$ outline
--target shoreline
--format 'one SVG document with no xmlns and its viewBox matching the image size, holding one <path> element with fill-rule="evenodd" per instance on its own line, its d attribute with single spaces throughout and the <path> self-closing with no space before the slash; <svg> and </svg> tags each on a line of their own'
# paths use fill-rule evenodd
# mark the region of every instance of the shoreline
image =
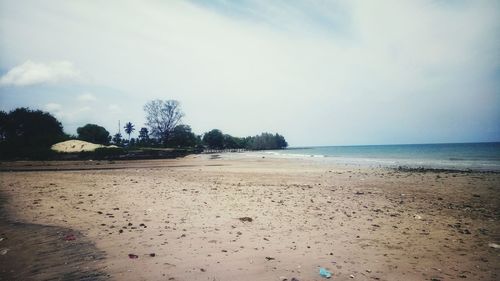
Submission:
<svg viewBox="0 0 500 281">
<path fill-rule="evenodd" d="M 91 241 L 106 257 L 97 263 L 110 278 L 120 280 L 247 280 L 275 280 L 296 278 L 300 280 L 322 280 L 317 271 L 320 266 L 330 270 L 335 280 L 368 280 L 460 280 L 464 277 L 485 280 L 496 280 L 500 274 L 498 249 L 488 248 L 489 243 L 500 243 L 500 196 L 499 191 L 500 177 L 496 173 L 432 171 L 425 172 L 337 165 L 305 159 L 277 159 L 270 157 L 222 154 L 217 157 L 198 155 L 172 160 L 80 162 L 20 163 L 17 168 L 32 168 L 38 171 L 1 172 L 2 191 L 10 197 L 6 207 L 14 218 L 25 222 L 71 229 L 82 235 L 82 241 Z M 78 168 L 79 164 L 83 169 L 47 171 L 42 168 Z M 129 259 L 129 254 L 137 255 L 138 259 Z M 252 221 L 239 221 L 247 216 Z M 116 165 L 119 169 L 106 169 Z"/>
<path fill-rule="evenodd" d="M 483 167 L 473 163 L 470 163 L 466 165 L 458 165 L 451 160 L 422 159 L 419 161 L 413 162 L 407 159 L 395 159 L 387 158 L 387 159 L 348 157 L 342 157 L 325 155 L 313 154 L 309 155 L 303 154 L 284 154 L 272 152 L 254 152 L 265 157 L 271 157 L 285 159 L 296 159 L 318 161 L 326 162 L 328 164 L 344 165 L 349 166 L 371 168 L 378 168 L 397 169 L 401 168 L 406 169 L 445 170 L 463 172 L 483 172 L 500 173 L 500 163 L 488 164 Z M 438 161 L 434 163 L 430 163 L 433 161 Z M 447 161 L 451 163 L 442 163 Z"/>
<path fill-rule="evenodd" d="M 99 266 L 99 262 L 105 259 L 105 253 L 97 249 L 94 243 L 90 241 L 81 233 L 72 229 L 61 227 L 17 221 L 15 217 L 7 213 L 4 207 L 8 200 L 0 190 L 0 250 L 0 280 L 50 280 L 54 279 L 61 280 L 109 280 L 110 276 L 105 273 L 103 267 Z"/>
</svg>

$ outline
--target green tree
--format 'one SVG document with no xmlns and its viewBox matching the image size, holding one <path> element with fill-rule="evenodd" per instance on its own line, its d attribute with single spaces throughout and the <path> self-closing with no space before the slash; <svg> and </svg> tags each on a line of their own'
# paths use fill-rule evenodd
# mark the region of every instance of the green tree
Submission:
<svg viewBox="0 0 500 281">
<path fill-rule="evenodd" d="M 129 144 L 127 144 L 131 147 L 135 146 L 137 144 L 137 140 L 135 138 L 131 138 L 129 141 Z"/>
<path fill-rule="evenodd" d="M 278 149 L 283 149 L 289 146 L 285 139 L 284 136 L 280 135 L 276 133 L 275 135 L 276 145 Z"/>
<path fill-rule="evenodd" d="M 223 149 L 224 147 L 224 137 L 223 133 L 219 130 L 218 129 L 214 129 L 204 134 L 202 139 L 203 143 L 211 149 Z"/>
<path fill-rule="evenodd" d="M 121 145 L 122 143 L 122 135 L 119 133 L 118 133 L 114 135 L 112 139 L 113 143 L 116 145 Z"/>
<path fill-rule="evenodd" d="M 248 141 L 247 147 L 248 149 L 257 150 L 258 150 L 281 149 L 286 148 L 288 145 L 284 137 L 278 134 L 262 133 L 261 134 L 250 138 L 249 143 Z"/>
<path fill-rule="evenodd" d="M 129 141 L 130 141 L 130 133 L 131 135 L 134 130 L 135 132 L 135 130 L 134 126 L 135 127 L 132 123 L 133 122 L 127 122 L 123 128 L 125 129 L 125 133 L 127 133 Z"/>
<path fill-rule="evenodd" d="M 56 143 L 64 140 L 68 138 L 66 134 L 64 134 L 62 125 L 58 120 L 49 113 L 38 110 L 31 110 L 27 108 L 18 108 L 7 113 L 5 112 L 0 112 L 0 155 L 4 157 L 42 157 L 50 152 L 50 146 Z"/>
<path fill-rule="evenodd" d="M 85 126 L 77 128 L 78 139 L 94 143 L 101 144 L 105 144 L 105 145 L 109 144 L 110 139 L 110 135 L 109 133 L 105 128 L 95 124 L 86 124 Z"/>
<path fill-rule="evenodd" d="M 223 137 L 224 137 L 223 142 L 224 149 L 225 148 L 234 149 L 238 146 L 236 138 L 228 134 L 224 134 Z"/>
<path fill-rule="evenodd" d="M 127 122 L 124 127 L 125 131 L 128 135 L 128 139 L 130 140 L 130 137 L 131 133 L 135 130 L 134 126 L 135 127 L 131 122 Z"/>
<path fill-rule="evenodd" d="M 191 127 L 187 125 L 177 125 L 173 130 L 170 138 L 168 142 L 168 145 L 174 147 L 195 147 L 197 143 L 197 139 L 196 135 L 192 132 Z"/>
<path fill-rule="evenodd" d="M 6 112 L 2 111 L 0 111 L 0 142 L 5 140 L 6 138 L 6 132 L 7 128 L 6 128 L 8 121 L 9 116 Z"/>
<path fill-rule="evenodd" d="M 139 137 L 138 135 L 139 142 L 141 145 L 145 145 L 149 144 L 149 132 L 147 128 L 146 127 L 142 127 L 139 132 Z"/>
<path fill-rule="evenodd" d="M 146 114 L 146 124 L 150 129 L 150 134 L 165 144 L 167 143 L 171 135 L 174 128 L 181 123 L 181 121 L 184 115 L 180 107 L 180 103 L 175 100 L 154 100 L 147 103 L 144 107 Z"/>
</svg>

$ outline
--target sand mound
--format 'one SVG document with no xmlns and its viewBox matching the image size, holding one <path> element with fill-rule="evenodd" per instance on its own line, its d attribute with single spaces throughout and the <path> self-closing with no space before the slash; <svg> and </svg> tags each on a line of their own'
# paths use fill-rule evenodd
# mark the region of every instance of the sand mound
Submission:
<svg viewBox="0 0 500 281">
<path fill-rule="evenodd" d="M 89 151 L 93 151 L 98 148 L 107 147 L 117 147 L 113 145 L 111 146 L 107 146 L 101 145 L 79 140 L 69 140 L 63 142 L 57 143 L 52 146 L 51 149 L 58 152 L 63 152 L 67 153 L 76 152 Z"/>
</svg>

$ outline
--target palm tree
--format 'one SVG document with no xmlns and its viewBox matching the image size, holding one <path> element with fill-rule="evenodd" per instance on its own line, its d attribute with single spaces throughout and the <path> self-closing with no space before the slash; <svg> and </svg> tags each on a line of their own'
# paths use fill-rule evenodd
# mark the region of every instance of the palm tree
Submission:
<svg viewBox="0 0 500 281">
<path fill-rule="evenodd" d="M 129 136 L 129 140 L 130 140 L 130 136 L 133 131 L 135 130 L 134 125 L 130 122 L 128 122 L 124 127 L 125 131 L 128 135 Z"/>
</svg>

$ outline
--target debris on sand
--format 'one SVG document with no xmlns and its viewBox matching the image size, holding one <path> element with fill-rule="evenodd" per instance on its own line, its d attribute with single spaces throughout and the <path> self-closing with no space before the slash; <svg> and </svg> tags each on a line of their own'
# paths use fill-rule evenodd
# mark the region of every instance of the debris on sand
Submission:
<svg viewBox="0 0 500 281">
<path fill-rule="evenodd" d="M 67 241 L 72 241 L 76 240 L 76 236 L 73 234 L 67 234 L 66 236 L 65 234 L 64 240 Z"/>
<path fill-rule="evenodd" d="M 266 257 L 264 258 L 268 261 L 275 260 L 275 258 L 271 257 Z"/>
<path fill-rule="evenodd" d="M 324 268 L 320 267 L 319 272 L 320 275 L 325 278 L 331 278 L 332 275 L 331 272 Z"/>
<path fill-rule="evenodd" d="M 254 220 L 250 217 L 241 217 L 237 219 L 241 220 L 239 221 L 246 222 L 251 222 Z"/>
<path fill-rule="evenodd" d="M 492 248 L 499 249 L 500 249 L 500 245 L 495 243 L 489 243 L 488 246 Z"/>
<path fill-rule="evenodd" d="M 139 256 L 134 254 L 130 254 L 127 256 L 131 259 L 138 259 L 139 257 Z"/>
</svg>

